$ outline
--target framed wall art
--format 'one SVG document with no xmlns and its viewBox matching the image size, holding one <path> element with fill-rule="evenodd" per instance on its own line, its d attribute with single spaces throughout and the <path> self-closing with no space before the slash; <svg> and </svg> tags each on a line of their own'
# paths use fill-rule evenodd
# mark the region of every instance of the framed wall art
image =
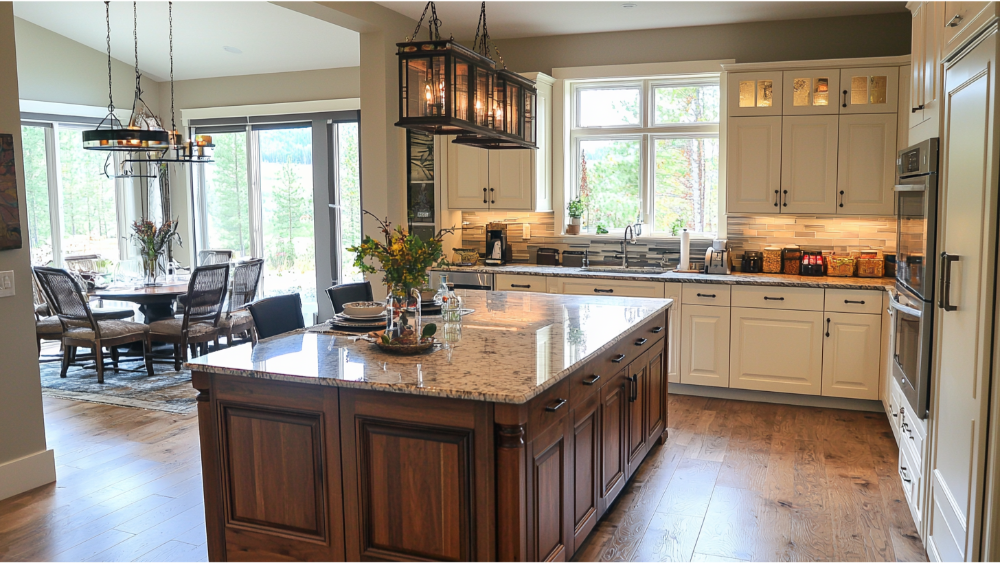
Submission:
<svg viewBox="0 0 1000 563">
<path fill-rule="evenodd" d="M 19 216 L 19 204 L 16 177 L 13 135 L 9 134 L 0 134 L 0 250 L 20 249 L 22 245 L 22 234 Z"/>
</svg>

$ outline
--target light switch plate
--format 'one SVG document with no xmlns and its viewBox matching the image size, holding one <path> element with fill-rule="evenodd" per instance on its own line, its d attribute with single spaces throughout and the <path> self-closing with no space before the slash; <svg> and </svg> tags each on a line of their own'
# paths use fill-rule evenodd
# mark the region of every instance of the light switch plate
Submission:
<svg viewBox="0 0 1000 563">
<path fill-rule="evenodd" d="M 14 272 L 12 271 L 2 271 L 0 274 L 0 297 L 9 297 L 15 295 Z"/>
</svg>

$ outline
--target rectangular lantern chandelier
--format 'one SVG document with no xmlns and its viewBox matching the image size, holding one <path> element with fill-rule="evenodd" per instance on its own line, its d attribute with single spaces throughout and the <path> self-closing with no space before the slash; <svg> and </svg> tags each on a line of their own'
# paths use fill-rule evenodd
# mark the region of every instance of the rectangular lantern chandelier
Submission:
<svg viewBox="0 0 1000 563">
<path fill-rule="evenodd" d="M 478 29 L 476 43 L 484 48 L 478 53 L 459 44 L 452 39 L 441 40 L 435 4 L 429 1 L 414 33 L 414 40 L 429 9 L 432 15 L 429 21 L 430 37 L 427 41 L 410 40 L 397 44 L 399 67 L 399 127 L 419 130 L 436 135 L 456 135 L 455 143 L 492 149 L 503 148 L 536 148 L 536 91 L 534 82 L 504 68 L 499 70 L 490 56 L 485 29 L 485 1 L 479 24 L 484 32 L 480 43 Z"/>
</svg>

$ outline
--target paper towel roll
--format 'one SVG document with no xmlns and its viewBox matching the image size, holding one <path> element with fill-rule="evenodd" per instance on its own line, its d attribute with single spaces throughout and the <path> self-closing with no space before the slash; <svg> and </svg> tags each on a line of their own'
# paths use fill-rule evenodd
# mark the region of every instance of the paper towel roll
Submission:
<svg viewBox="0 0 1000 563">
<path fill-rule="evenodd" d="M 690 234 L 685 228 L 680 234 L 680 260 L 677 269 L 684 270 L 690 269 Z"/>
</svg>

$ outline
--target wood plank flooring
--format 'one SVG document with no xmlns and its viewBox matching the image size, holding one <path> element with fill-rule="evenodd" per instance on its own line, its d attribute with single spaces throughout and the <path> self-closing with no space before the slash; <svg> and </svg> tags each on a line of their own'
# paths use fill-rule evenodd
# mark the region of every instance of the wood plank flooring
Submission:
<svg viewBox="0 0 1000 563">
<path fill-rule="evenodd" d="M 578 561 L 928 561 L 908 509 L 896 468 L 898 451 L 884 414 L 734 401 L 674 395 L 669 400 L 669 440 L 653 452 L 574 557 Z"/>
<path fill-rule="evenodd" d="M 878 560 L 927 561 L 909 513 L 896 470 L 897 452 L 885 415 L 678 396 L 670 396 L 670 440 L 653 451 L 615 504 L 577 553 L 575 560 L 620 561 Z M 196 417 L 48 398 L 44 399 L 48 445 L 56 451 L 58 482 L 0 502 L 0 561 L 205 561 L 207 557 Z"/>
</svg>

